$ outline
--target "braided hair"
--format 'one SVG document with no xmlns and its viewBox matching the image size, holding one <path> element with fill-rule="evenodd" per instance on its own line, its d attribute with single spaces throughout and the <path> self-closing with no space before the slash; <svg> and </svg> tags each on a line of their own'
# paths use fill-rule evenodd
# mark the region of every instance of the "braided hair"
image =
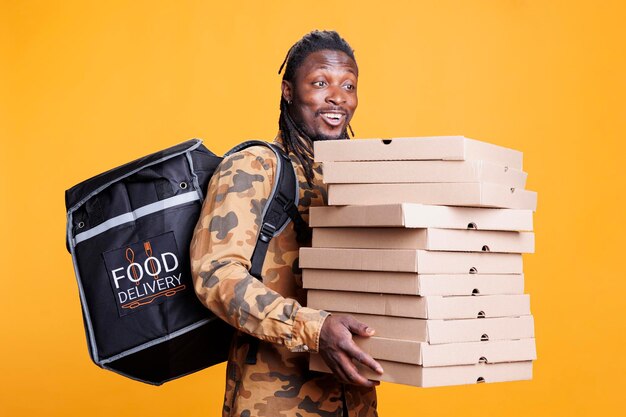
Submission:
<svg viewBox="0 0 626 417">
<path fill-rule="evenodd" d="M 302 64 L 309 54 L 322 50 L 330 50 L 343 52 L 347 55 L 356 63 L 353 50 L 347 42 L 335 31 L 321 31 L 315 30 L 305 35 L 290 48 L 279 70 L 278 74 L 285 68 L 282 79 L 295 85 L 295 75 L 297 70 Z M 292 152 L 296 157 L 303 167 L 308 184 L 312 187 L 313 171 L 313 141 L 289 115 L 289 104 L 281 94 L 280 107 L 279 126 L 286 152 Z M 347 128 L 342 134 L 341 138 L 349 138 Z M 349 130 L 353 134 L 352 129 L 348 123 Z"/>
</svg>

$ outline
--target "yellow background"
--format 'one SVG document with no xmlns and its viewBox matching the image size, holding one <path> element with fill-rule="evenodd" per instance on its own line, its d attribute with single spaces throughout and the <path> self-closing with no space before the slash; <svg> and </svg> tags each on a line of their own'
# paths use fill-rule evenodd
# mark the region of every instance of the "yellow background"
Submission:
<svg viewBox="0 0 626 417">
<path fill-rule="evenodd" d="M 626 290 L 624 267 L 624 133 L 626 125 L 626 12 L 623 1 L 443 1 L 371 2 L 51 1 L 2 1 L 0 9 L 0 288 L 2 312 L 0 339 L 0 415 L 5 416 L 167 416 L 217 416 L 221 408 L 224 368 L 219 366 L 155 388 L 97 368 L 88 357 L 75 278 L 64 244 L 65 223 L 64 190 L 89 177 L 134 158 L 193 137 L 204 138 L 208 147 L 219 154 L 246 138 L 272 139 L 277 129 L 280 77 L 275 73 L 292 43 L 313 28 L 335 28 L 353 45 L 360 68 L 359 107 L 352 123 L 358 138 L 460 134 L 524 151 L 529 188 L 540 193 L 535 222 L 538 253 L 524 257 L 527 289 L 535 317 L 538 355 L 532 382 L 423 389 L 384 383 L 378 392 L 381 416 L 412 416 L 425 413 L 434 416 L 612 416 L 624 411 L 624 294 Z"/>
</svg>

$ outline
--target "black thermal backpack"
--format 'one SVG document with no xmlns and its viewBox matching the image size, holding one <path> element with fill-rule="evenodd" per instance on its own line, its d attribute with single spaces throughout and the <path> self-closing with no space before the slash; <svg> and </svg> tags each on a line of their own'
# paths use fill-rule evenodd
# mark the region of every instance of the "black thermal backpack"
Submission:
<svg viewBox="0 0 626 417">
<path fill-rule="evenodd" d="M 234 329 L 204 307 L 195 294 L 190 272 L 189 247 L 209 181 L 222 159 L 204 147 L 200 139 L 194 139 L 143 157 L 79 183 L 65 192 L 67 215 L 67 249 L 71 254 L 78 286 L 84 324 L 90 356 L 96 365 L 136 380 L 157 385 L 225 361 Z M 299 235 L 304 233 L 307 226 L 298 213 L 298 182 L 289 157 L 276 145 L 260 141 L 248 141 L 230 150 L 228 155 L 252 146 L 268 146 L 277 156 L 276 180 L 264 209 L 262 225 L 252 259 L 251 274 L 261 280 L 261 269 L 270 239 L 282 231 L 292 219 Z"/>
</svg>

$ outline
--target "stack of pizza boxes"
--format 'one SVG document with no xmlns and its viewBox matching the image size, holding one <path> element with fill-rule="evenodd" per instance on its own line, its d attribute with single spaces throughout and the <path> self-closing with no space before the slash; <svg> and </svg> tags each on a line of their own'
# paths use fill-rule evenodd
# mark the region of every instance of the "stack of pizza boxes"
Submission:
<svg viewBox="0 0 626 417">
<path fill-rule="evenodd" d="M 313 245 L 300 251 L 304 287 L 308 289 L 308 306 L 338 314 L 350 314 L 376 330 L 375 337 L 355 337 L 356 343 L 380 363 L 386 372 L 381 376 L 361 366 L 361 370 L 368 378 L 417 386 L 441 386 L 531 379 L 536 351 L 529 296 L 524 293 L 522 254 L 534 252 L 533 213 L 536 207 L 536 192 L 524 190 L 527 174 L 522 172 L 522 152 L 459 136 L 446 137 L 346 140 L 315 142 L 315 160 L 323 164 L 324 180 L 328 185 L 328 206 L 310 208 L 310 224 L 313 229 Z M 320 356 L 311 355 L 310 369 L 329 372 Z"/>
</svg>

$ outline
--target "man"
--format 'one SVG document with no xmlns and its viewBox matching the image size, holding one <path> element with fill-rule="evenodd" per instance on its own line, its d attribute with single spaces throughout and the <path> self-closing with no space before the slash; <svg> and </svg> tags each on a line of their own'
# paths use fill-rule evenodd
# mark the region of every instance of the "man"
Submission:
<svg viewBox="0 0 626 417">
<path fill-rule="evenodd" d="M 306 297 L 297 263 L 299 246 L 293 223 L 271 241 L 262 270 L 263 283 L 249 275 L 250 261 L 259 231 L 263 209 L 272 188 L 277 162 L 271 150 L 257 145 L 225 158 L 210 183 L 200 218 L 191 245 L 192 273 L 196 292 L 201 301 L 217 315 L 238 329 L 231 346 L 227 370 L 223 416 L 249 417 L 254 416 L 377 416 L 375 383 L 358 374 L 352 358 L 382 374 L 381 366 L 354 344 L 352 334 L 370 336 L 374 331 L 350 316 L 330 315 L 326 312 L 304 307 Z M 313 142 L 317 140 L 347 139 L 347 128 L 357 106 L 357 86 L 358 70 L 352 49 L 336 32 L 315 31 L 306 35 L 292 47 L 285 58 L 279 124 L 280 131 L 275 141 L 288 153 L 297 175 L 300 187 L 299 212 L 308 223 L 308 207 L 326 204 L 326 188 L 321 179 L 321 167 L 313 161 Z M 335 374 L 322 374 L 308 370 L 308 352 L 319 352 Z"/>
</svg>

